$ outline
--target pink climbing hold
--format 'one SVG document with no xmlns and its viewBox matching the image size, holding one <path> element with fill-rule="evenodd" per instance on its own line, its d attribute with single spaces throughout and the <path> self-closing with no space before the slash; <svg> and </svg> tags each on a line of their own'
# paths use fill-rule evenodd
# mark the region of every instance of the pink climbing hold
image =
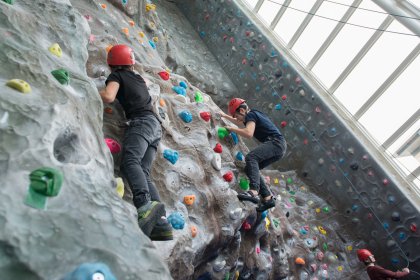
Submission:
<svg viewBox="0 0 420 280">
<path fill-rule="evenodd" d="M 217 143 L 213 150 L 214 150 L 214 152 L 218 153 L 222 153 L 222 147 L 220 143 Z"/>
<path fill-rule="evenodd" d="M 224 34 L 223 39 L 225 42 L 228 36 L 226 35 L 225 36 Z"/>
<path fill-rule="evenodd" d="M 162 71 L 158 73 L 161 78 L 166 81 L 167 80 L 169 80 L 169 73 L 166 71 Z"/>
<path fill-rule="evenodd" d="M 286 94 L 285 96 L 284 94 L 282 97 L 282 100 L 286 100 L 287 98 Z"/>
<path fill-rule="evenodd" d="M 119 153 L 121 151 L 121 147 L 119 143 L 115 140 L 110 138 L 105 138 L 105 141 L 112 154 Z"/>
<path fill-rule="evenodd" d="M 209 112 L 200 112 L 200 116 L 204 121 L 208 122 L 211 118 L 211 113 Z"/>
<path fill-rule="evenodd" d="M 385 185 L 385 186 L 389 184 L 389 180 L 387 179 L 383 179 L 383 185 Z"/>
<path fill-rule="evenodd" d="M 232 181 L 234 176 L 232 171 L 229 171 L 223 175 L 223 178 L 226 180 L 224 181 L 230 182 Z"/>
<path fill-rule="evenodd" d="M 256 254 L 260 254 L 261 250 L 260 247 L 256 247 Z"/>
<path fill-rule="evenodd" d="M 231 44 L 232 43 L 234 43 L 234 38 L 232 36 L 230 39 Z"/>
<path fill-rule="evenodd" d="M 244 66 L 247 62 L 248 61 L 244 58 L 242 61 L 242 63 Z"/>
<path fill-rule="evenodd" d="M 316 113 L 320 113 L 321 112 L 321 108 L 318 106 L 316 106 L 315 111 Z"/>
</svg>

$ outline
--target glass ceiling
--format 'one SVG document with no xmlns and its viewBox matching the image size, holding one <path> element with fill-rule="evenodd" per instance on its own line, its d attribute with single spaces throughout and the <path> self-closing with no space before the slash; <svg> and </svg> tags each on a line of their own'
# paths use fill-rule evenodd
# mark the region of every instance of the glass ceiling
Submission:
<svg viewBox="0 0 420 280">
<path fill-rule="evenodd" d="M 397 20 L 402 15 L 397 12 L 388 13 L 370 0 L 237 0 L 244 3 L 279 38 L 279 43 L 298 59 L 303 67 L 324 87 L 326 92 L 348 112 L 366 131 L 378 149 L 392 158 L 400 172 L 420 191 L 420 55 L 420 37 L 416 35 Z M 409 21 L 420 21 L 420 0 L 408 0 L 409 4 L 417 16 L 405 19 Z"/>
</svg>

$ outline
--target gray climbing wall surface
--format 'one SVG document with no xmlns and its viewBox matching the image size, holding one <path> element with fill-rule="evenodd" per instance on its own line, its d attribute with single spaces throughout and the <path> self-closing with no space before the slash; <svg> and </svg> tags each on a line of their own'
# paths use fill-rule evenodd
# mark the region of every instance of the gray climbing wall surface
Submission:
<svg viewBox="0 0 420 280">
<path fill-rule="evenodd" d="M 257 215 L 252 205 L 237 201 L 236 193 L 247 186 L 242 155 L 249 151 L 243 142 L 229 135 L 222 139 L 218 136 L 219 128 L 225 124 L 216 114 L 220 110 L 213 100 L 221 106 L 239 90 L 249 95 L 258 86 L 240 59 L 238 66 L 230 66 L 234 55 L 248 49 L 234 44 L 243 38 L 239 30 L 231 29 L 224 41 L 225 32 L 241 15 L 232 3 L 220 1 L 190 3 L 183 11 L 192 12 L 187 21 L 173 3 L 136 1 L 59 0 L 42 3 L 27 1 L 0 1 L 2 40 L 0 44 L 0 132 L 0 176 L 2 184 L 0 210 L 0 279 L 59 279 L 82 263 L 103 262 L 118 279 L 366 279 L 354 252 L 359 247 L 387 244 L 400 268 L 404 261 L 395 248 L 399 243 L 412 261 L 416 261 L 416 238 L 406 227 L 417 222 L 410 204 L 404 209 L 401 195 L 393 189 L 392 180 L 388 179 L 387 194 L 380 193 L 382 178 L 377 166 L 336 120 L 321 103 L 315 103 L 321 108 L 312 113 L 312 93 L 302 80 L 295 86 L 294 74 L 277 53 L 270 53 L 267 62 L 275 59 L 283 65 L 277 76 L 269 71 L 260 85 L 260 94 L 250 101 L 268 111 L 270 102 L 274 120 L 288 122 L 283 130 L 289 141 L 290 153 L 283 163 L 289 169 L 299 167 L 297 172 L 265 171 L 264 175 L 278 199 L 278 206 L 272 211 Z M 114 177 L 119 176 L 120 146 L 126 122 L 118 102 L 102 105 L 96 88 L 101 89 L 109 70 L 105 64 L 107 49 L 118 42 L 133 46 L 138 63 L 135 68 L 145 79 L 165 128 L 152 173 L 175 229 L 175 239 L 169 242 L 151 242 L 139 231 L 127 184 L 121 200 L 122 190 Z M 395 243 L 385 238 L 373 215 L 363 215 L 362 209 L 371 199 L 388 211 L 391 203 L 399 214 L 388 218 L 388 224 L 395 236 Z M 355 175 L 360 175 L 360 189 L 370 180 L 378 194 L 370 199 L 372 190 L 362 192 L 362 202 L 345 179 L 356 180 Z M 265 84 L 270 78 L 283 80 L 284 88 L 294 85 L 294 89 L 289 93 L 279 88 L 277 94 L 270 90 L 267 98 Z M 369 223 L 377 227 L 371 238 L 355 235 L 346 229 Z M 345 178 L 340 176 L 338 165 L 330 159 L 340 160 L 343 169 L 356 160 L 360 165 Z M 298 122 L 300 114 L 316 125 L 313 137 Z M 221 55 L 228 48 L 229 57 L 221 59 L 208 39 L 218 43 Z M 334 141 L 328 153 L 316 139 L 318 133 L 324 141 Z M 255 42 L 259 49 L 264 39 L 254 29 Z M 258 62 L 261 55 L 256 49 L 247 60 Z M 304 102 L 294 110 L 295 91 Z M 311 161 L 310 153 L 317 155 L 316 165 L 302 162 Z M 215 20 L 219 32 L 204 24 Z M 247 75 L 247 89 L 237 75 Z M 338 195 L 353 198 L 352 203 L 344 202 Z M 31 88 L 19 81 L 10 82 L 11 78 L 25 80 Z M 279 97 L 285 93 L 288 99 L 280 101 Z M 34 172 L 43 166 L 53 168 Z M 400 231 L 406 234 L 400 243 Z M 224 19 L 219 26 L 218 16 Z"/>
<path fill-rule="evenodd" d="M 400 191 L 393 180 L 380 166 L 352 133 L 339 119 L 289 63 L 285 56 L 277 50 L 234 1 L 177 1 L 180 8 L 211 51 L 217 58 L 228 75 L 251 106 L 269 113 L 284 134 L 288 142 L 288 156 L 279 166 L 286 169 L 295 168 L 303 180 L 312 186 L 314 191 L 322 196 L 348 219 L 354 235 L 365 241 L 367 246 L 377 252 L 379 262 L 398 268 L 406 266 L 408 261 L 414 270 L 420 271 L 420 240 L 417 228 L 420 223 L 419 212 Z"/>
</svg>

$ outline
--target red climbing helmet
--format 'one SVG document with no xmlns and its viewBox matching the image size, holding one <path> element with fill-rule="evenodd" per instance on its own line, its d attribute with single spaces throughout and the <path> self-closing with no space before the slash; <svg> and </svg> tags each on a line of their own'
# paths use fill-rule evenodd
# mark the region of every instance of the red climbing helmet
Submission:
<svg viewBox="0 0 420 280">
<path fill-rule="evenodd" d="M 228 107 L 228 111 L 231 116 L 235 116 L 234 115 L 236 111 L 239 107 L 241 104 L 245 103 L 245 100 L 240 98 L 234 98 L 229 102 Z"/>
<path fill-rule="evenodd" d="M 125 45 L 115 45 L 110 49 L 108 53 L 107 60 L 108 65 L 113 66 L 117 66 L 134 65 L 135 63 L 134 53 L 132 49 L 129 47 Z"/>
<path fill-rule="evenodd" d="M 360 261 L 365 262 L 370 256 L 374 256 L 373 255 L 369 250 L 365 249 L 360 249 L 357 251 L 357 255 Z"/>
</svg>

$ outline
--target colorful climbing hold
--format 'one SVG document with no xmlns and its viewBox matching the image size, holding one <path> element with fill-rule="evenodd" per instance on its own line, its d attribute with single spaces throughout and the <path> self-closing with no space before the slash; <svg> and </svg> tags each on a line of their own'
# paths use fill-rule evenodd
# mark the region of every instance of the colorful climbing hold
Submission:
<svg viewBox="0 0 420 280">
<path fill-rule="evenodd" d="M 321 234 L 326 235 L 327 233 L 325 229 L 321 226 L 318 226 L 318 229 Z"/>
<path fill-rule="evenodd" d="M 234 176 L 232 171 L 230 171 L 226 172 L 223 176 L 224 180 L 228 182 L 231 182 L 232 181 Z"/>
<path fill-rule="evenodd" d="M 318 251 L 316 255 L 316 258 L 320 261 L 322 261 L 324 257 L 324 253 L 322 251 Z M 323 248 L 325 252 L 327 249 L 328 249 L 326 243 L 323 243 Z"/>
<path fill-rule="evenodd" d="M 106 9 L 108 7 L 106 6 L 108 5 L 104 4 L 99 5 L 102 7 L 100 8 Z"/>
<path fill-rule="evenodd" d="M 138 33 L 141 38 L 144 38 L 145 36 L 144 32 L 140 32 Z"/>
<path fill-rule="evenodd" d="M 281 99 L 282 97 L 282 100 L 286 100 L 287 99 L 287 95 L 282 95 Z"/>
<path fill-rule="evenodd" d="M 203 101 L 203 97 L 201 92 L 197 91 L 195 93 L 195 102 L 200 103 L 204 102 Z"/>
<path fill-rule="evenodd" d="M 84 279 L 95 280 L 117 280 L 117 279 L 112 273 L 108 266 L 102 263 L 83 263 L 70 273 L 68 273 L 64 278 L 60 278 L 60 279 L 67 280 Z"/>
<path fill-rule="evenodd" d="M 243 153 L 240 151 L 238 151 L 236 155 L 236 159 L 240 161 L 243 161 L 244 159 Z"/>
<path fill-rule="evenodd" d="M 224 139 L 229 133 L 229 132 L 226 128 L 222 127 L 219 127 L 218 130 L 218 136 L 220 139 Z"/>
<path fill-rule="evenodd" d="M 389 180 L 387 179 L 383 179 L 383 181 L 382 182 L 384 186 L 387 186 L 389 184 Z"/>
<path fill-rule="evenodd" d="M 59 81 L 60 84 L 64 85 L 68 85 L 70 80 L 68 71 L 67 71 L 64 69 L 56 69 L 58 70 L 54 70 L 50 73 Z"/>
<path fill-rule="evenodd" d="M 233 145 L 237 145 L 239 141 L 238 137 L 236 133 L 232 131 L 232 132 L 229 133 L 229 135 L 233 143 Z"/>
<path fill-rule="evenodd" d="M 105 138 L 105 141 L 112 154 L 119 153 L 121 151 L 121 147 L 119 143 L 115 140 L 110 138 Z"/>
<path fill-rule="evenodd" d="M 156 6 L 155 4 L 147 3 L 145 9 L 146 7 L 146 11 L 148 12 L 150 11 L 154 11 L 156 10 Z"/>
<path fill-rule="evenodd" d="M 322 208 L 323 212 L 328 213 L 330 212 L 330 210 L 328 206 L 325 206 Z"/>
<path fill-rule="evenodd" d="M 124 195 L 124 183 L 122 179 L 123 178 L 118 177 L 117 179 L 116 177 L 116 191 L 120 198 L 122 198 Z"/>
<path fill-rule="evenodd" d="M 177 161 L 179 157 L 179 155 L 177 151 L 169 149 L 165 149 L 163 153 L 163 157 L 169 161 L 173 164 L 175 164 Z"/>
<path fill-rule="evenodd" d="M 198 230 L 196 226 L 191 226 L 190 228 L 191 232 L 191 236 L 194 238 L 197 236 L 198 232 Z"/>
<path fill-rule="evenodd" d="M 56 43 L 52 44 L 49 48 L 50 53 L 51 53 L 56 56 L 59 57 L 63 56 L 62 55 L 62 50 L 58 43 Z"/>
<path fill-rule="evenodd" d="M 161 107 L 165 107 L 166 105 L 165 100 L 162 98 L 160 98 L 159 103 Z"/>
<path fill-rule="evenodd" d="M 20 79 L 12 79 L 7 82 L 6 85 L 23 93 L 27 93 L 31 92 L 31 88 L 29 84 L 25 81 Z"/>
<path fill-rule="evenodd" d="M 110 107 L 106 107 L 104 110 L 104 112 L 108 114 L 112 114 L 113 113 L 113 109 Z"/>
<path fill-rule="evenodd" d="M 156 49 L 156 47 L 155 43 L 151 40 L 149 40 L 149 45 L 153 48 L 151 49 Z"/>
<path fill-rule="evenodd" d="M 295 260 L 295 263 L 301 265 L 305 265 L 305 260 L 303 258 L 299 257 L 298 256 Z"/>
<path fill-rule="evenodd" d="M 281 110 L 282 106 L 280 103 L 275 105 L 275 110 Z"/>
<path fill-rule="evenodd" d="M 218 153 L 222 153 L 222 149 L 223 151 L 221 144 L 219 143 L 217 143 L 214 148 L 214 150 L 213 148 L 214 152 Z"/>
<path fill-rule="evenodd" d="M 248 179 L 244 177 L 241 177 L 239 181 L 239 185 L 242 190 L 247 191 L 249 190 L 249 185 L 250 183 Z"/>
<path fill-rule="evenodd" d="M 242 229 L 246 230 L 244 231 L 249 231 L 252 227 L 250 223 L 246 220 L 247 221 L 244 221 L 242 225 Z"/>
<path fill-rule="evenodd" d="M 185 224 L 185 220 L 183 215 L 182 214 L 178 212 L 173 212 L 175 213 L 171 213 L 167 218 L 167 221 L 171 224 L 174 229 L 183 229 Z"/>
<path fill-rule="evenodd" d="M 122 28 L 121 32 L 122 31 L 126 36 L 129 36 L 129 29 L 127 28 Z"/>
<path fill-rule="evenodd" d="M 110 44 L 106 47 L 106 51 L 108 54 L 111 49 L 112 49 L 113 45 L 110 45 Z"/>
<path fill-rule="evenodd" d="M 187 89 L 187 84 L 183 81 L 182 80 L 179 84 L 179 86 L 185 89 Z"/>
<path fill-rule="evenodd" d="M 42 167 L 31 172 L 29 176 L 30 183 L 29 188 L 27 195 L 25 199 L 25 204 L 32 207 L 39 209 L 46 209 L 47 197 L 57 196 L 60 191 L 62 185 L 63 179 L 63 173 L 56 169 L 48 167 Z"/>
<path fill-rule="evenodd" d="M 3 0 L 3 2 L 4 2 L 11 5 L 13 4 L 13 0 Z"/>
<path fill-rule="evenodd" d="M 157 36 L 154 36 L 152 39 L 154 43 L 158 43 L 159 39 Z"/>
<path fill-rule="evenodd" d="M 317 208 L 315 209 L 316 213 L 320 213 L 321 211 L 321 209 L 319 208 Z"/>
<path fill-rule="evenodd" d="M 280 125 L 281 125 L 282 129 L 283 128 L 287 126 L 287 122 L 286 121 L 282 121 Z"/>
<path fill-rule="evenodd" d="M 192 114 L 187 110 L 185 110 L 181 112 L 180 111 L 179 115 L 182 120 L 186 123 L 190 123 L 192 120 Z"/>
<path fill-rule="evenodd" d="M 211 113 L 209 112 L 200 112 L 200 116 L 204 121 L 208 122 L 211 118 Z"/>
<path fill-rule="evenodd" d="M 172 87 L 172 90 L 176 93 L 183 96 L 186 96 L 186 89 L 180 86 L 176 86 Z"/>
<path fill-rule="evenodd" d="M 166 81 L 169 80 L 170 76 L 168 72 L 166 71 L 162 71 L 157 74 L 162 78 L 162 79 Z"/>
<path fill-rule="evenodd" d="M 186 195 L 183 200 L 186 205 L 190 206 L 194 204 L 195 199 L 195 195 Z"/>
<path fill-rule="evenodd" d="M 414 223 L 413 222 L 410 226 L 410 231 L 415 232 L 417 231 L 417 225 Z"/>
</svg>

